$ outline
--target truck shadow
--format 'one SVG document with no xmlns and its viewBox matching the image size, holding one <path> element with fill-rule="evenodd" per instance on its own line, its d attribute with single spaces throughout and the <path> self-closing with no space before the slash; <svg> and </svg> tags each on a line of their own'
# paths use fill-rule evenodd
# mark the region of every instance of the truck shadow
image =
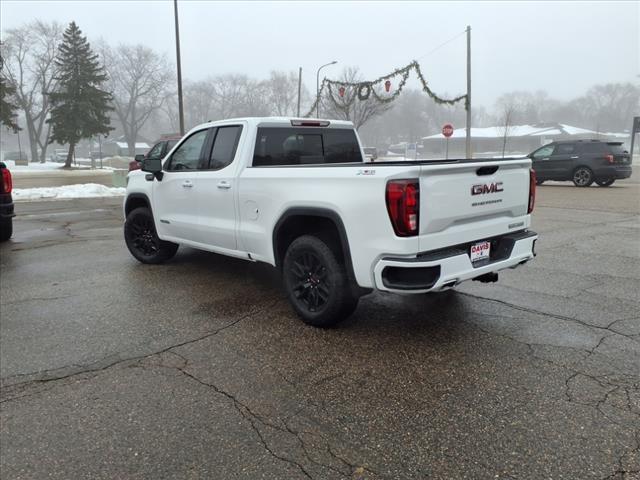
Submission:
<svg viewBox="0 0 640 480">
<path fill-rule="evenodd" d="M 170 262 L 171 276 L 186 276 L 193 285 L 210 285 L 212 293 L 223 288 L 226 294 L 221 297 L 212 294 L 203 299 L 196 293 L 193 297 L 197 305 L 193 312 L 203 313 L 207 312 L 213 316 L 256 310 L 267 304 L 275 304 L 270 310 L 251 322 L 264 323 L 263 317 L 268 317 L 271 328 L 298 328 L 311 329 L 329 337 L 346 335 L 390 338 L 395 336 L 428 337 L 433 341 L 438 340 L 450 342 L 457 337 L 464 337 L 466 328 L 475 328 L 467 321 L 471 312 L 463 299 L 453 291 L 432 294 L 402 295 L 374 292 L 361 298 L 358 308 L 353 315 L 334 328 L 324 330 L 314 329 L 303 324 L 290 307 L 282 287 L 280 273 L 270 265 L 257 263 L 182 247 L 177 256 Z"/>
</svg>

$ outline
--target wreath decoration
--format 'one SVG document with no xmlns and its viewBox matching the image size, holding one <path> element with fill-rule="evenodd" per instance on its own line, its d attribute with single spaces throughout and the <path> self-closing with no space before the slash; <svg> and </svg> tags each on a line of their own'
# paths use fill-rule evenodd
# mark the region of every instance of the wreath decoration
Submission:
<svg viewBox="0 0 640 480">
<path fill-rule="evenodd" d="M 372 89 L 370 83 L 365 82 L 358 85 L 357 90 L 357 95 L 359 100 L 361 101 L 365 101 L 370 97 Z"/>
<path fill-rule="evenodd" d="M 443 98 L 439 96 L 429 87 L 427 82 L 422 73 L 418 62 L 414 60 L 409 64 L 402 68 L 398 68 L 388 74 L 373 80 L 361 82 L 349 82 L 329 80 L 326 76 L 323 80 L 318 93 L 313 104 L 308 112 L 304 117 L 308 118 L 313 115 L 318 104 L 322 100 L 323 93 L 327 92 L 329 99 L 334 105 L 343 110 L 347 109 L 355 102 L 356 98 L 361 101 L 366 101 L 373 95 L 374 100 L 381 103 L 390 103 L 398 97 L 406 83 L 410 73 L 414 71 L 422 87 L 422 91 L 428 95 L 432 100 L 438 104 L 445 105 L 452 105 L 464 101 L 465 110 L 469 110 L 469 104 L 467 95 L 463 94 L 453 98 Z M 393 93 L 380 95 L 375 90 L 376 86 L 384 85 L 384 81 L 400 75 L 400 81 L 397 87 Z M 342 95 L 340 99 L 336 99 L 333 93 L 332 86 L 354 89 L 355 95 Z"/>
</svg>

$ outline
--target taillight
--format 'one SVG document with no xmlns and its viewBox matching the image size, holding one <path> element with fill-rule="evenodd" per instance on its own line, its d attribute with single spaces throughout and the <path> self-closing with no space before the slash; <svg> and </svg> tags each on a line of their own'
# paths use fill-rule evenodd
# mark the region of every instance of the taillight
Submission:
<svg viewBox="0 0 640 480">
<path fill-rule="evenodd" d="M 609 162 L 607 163 L 613 164 L 614 162 L 614 156 L 611 154 L 607 154 L 609 155 L 605 155 L 605 159 Z"/>
<path fill-rule="evenodd" d="M 2 168 L 3 189 L 3 193 L 11 193 L 12 189 L 12 177 L 10 171 L 6 168 Z"/>
<path fill-rule="evenodd" d="M 530 178 L 529 191 L 528 208 L 527 213 L 529 214 L 533 212 L 535 202 L 536 190 L 536 175 L 534 170 L 530 168 Z"/>
<path fill-rule="evenodd" d="M 419 183 L 415 178 L 408 180 L 392 180 L 387 183 L 386 192 L 386 202 L 389 215 L 392 224 L 396 235 L 403 237 L 418 235 L 419 221 Z"/>
</svg>

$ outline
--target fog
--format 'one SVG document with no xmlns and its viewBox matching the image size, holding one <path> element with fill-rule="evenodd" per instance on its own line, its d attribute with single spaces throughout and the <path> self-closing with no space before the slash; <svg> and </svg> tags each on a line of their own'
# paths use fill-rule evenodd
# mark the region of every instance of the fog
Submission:
<svg viewBox="0 0 640 480">
<path fill-rule="evenodd" d="M 473 100 L 476 105 L 490 106 L 502 93 L 514 90 L 546 90 L 553 98 L 568 99 L 599 83 L 637 81 L 640 70 L 639 3 L 634 2 L 359 2 L 225 2 L 179 0 L 183 77 L 194 80 L 226 73 L 243 73 L 253 77 L 266 78 L 271 70 L 296 70 L 302 66 L 304 83 L 313 91 L 317 66 L 336 59 L 340 64 L 322 71 L 328 76 L 338 76 L 343 66 L 358 66 L 365 77 L 377 77 L 418 58 L 430 85 L 438 91 L 453 94 L 464 93 L 466 88 L 465 65 L 466 42 L 463 35 L 429 55 L 424 55 L 471 25 L 472 31 Z M 174 57 L 173 1 L 25 1 L 3 0 L 0 9 L 2 31 L 34 19 L 55 20 L 65 25 L 74 19 L 91 41 L 101 37 L 109 42 L 143 43 Z"/>
<path fill-rule="evenodd" d="M 339 82 L 352 82 L 344 98 L 335 98 L 328 89 L 321 92 L 319 116 L 352 120 L 366 144 L 387 151 L 391 145 L 422 141 L 427 136 L 438 135 L 443 124 L 452 123 L 457 129 L 466 125 L 466 26 L 471 26 L 472 126 L 493 128 L 494 143 L 480 147 L 490 154 L 508 151 L 519 154 L 558 138 L 577 134 L 584 138 L 606 138 L 628 142 L 632 118 L 640 113 L 640 2 L 226 2 L 178 0 L 186 129 L 206 121 L 241 116 L 296 115 L 298 68 L 302 68 L 301 114 L 314 115 L 317 68 L 334 60 L 338 63 L 324 68 L 320 77 Z M 49 137 L 46 122 L 51 107 L 41 93 L 55 86 L 54 61 L 49 62 L 46 75 L 17 78 L 20 37 L 28 53 L 26 71 L 36 71 L 41 53 L 52 60 L 68 23 L 75 21 L 100 57 L 109 78 L 104 88 L 114 94 L 110 136 L 127 142 L 130 155 L 137 140 L 152 142 L 162 134 L 179 132 L 175 60 L 174 1 L 5 1 L 0 4 L 4 70 L 9 85 L 18 86 L 15 117 L 27 136 L 32 158 L 45 159 Z M 428 98 L 413 69 L 404 90 L 391 102 L 353 100 L 359 83 L 374 80 L 410 64 L 416 59 L 425 80 L 439 98 Z M 554 138 L 539 132 L 525 142 L 509 142 L 513 125 L 537 125 L 557 131 Z M 402 84 L 402 75 L 393 76 L 389 93 L 378 83 L 376 88 L 382 95 L 392 96 Z M 137 82 L 149 86 L 144 97 L 129 98 Z M 443 155 L 444 144 L 438 138 L 428 150 L 435 156 Z M 5 136 L 2 149 L 14 148 L 19 137 Z M 463 144 L 454 140 L 451 146 L 455 154 L 462 153 Z M 450 106 L 436 100 L 456 98 L 462 101 Z M 131 70 L 138 70 L 139 78 L 130 78 Z M 37 52 L 47 43 L 50 50 Z"/>
</svg>

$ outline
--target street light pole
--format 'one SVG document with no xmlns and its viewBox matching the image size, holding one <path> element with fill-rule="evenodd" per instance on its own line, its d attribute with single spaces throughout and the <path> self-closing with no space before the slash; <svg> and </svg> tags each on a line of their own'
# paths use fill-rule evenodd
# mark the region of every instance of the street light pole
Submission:
<svg viewBox="0 0 640 480">
<path fill-rule="evenodd" d="M 182 85 L 181 64 L 180 45 L 179 32 L 178 11 L 177 0 L 174 0 L 175 33 L 176 43 L 177 72 L 178 94 L 179 113 L 180 135 L 183 136 L 185 132 L 184 131 L 184 113 L 183 106 Z"/>
<path fill-rule="evenodd" d="M 328 66 L 333 65 L 337 63 L 335 60 L 322 66 L 318 68 L 317 73 L 317 86 L 316 90 L 317 94 L 316 99 L 316 118 L 319 118 L 319 109 L 320 97 L 319 99 L 320 91 L 319 80 L 319 76 L 321 69 Z"/>
</svg>

